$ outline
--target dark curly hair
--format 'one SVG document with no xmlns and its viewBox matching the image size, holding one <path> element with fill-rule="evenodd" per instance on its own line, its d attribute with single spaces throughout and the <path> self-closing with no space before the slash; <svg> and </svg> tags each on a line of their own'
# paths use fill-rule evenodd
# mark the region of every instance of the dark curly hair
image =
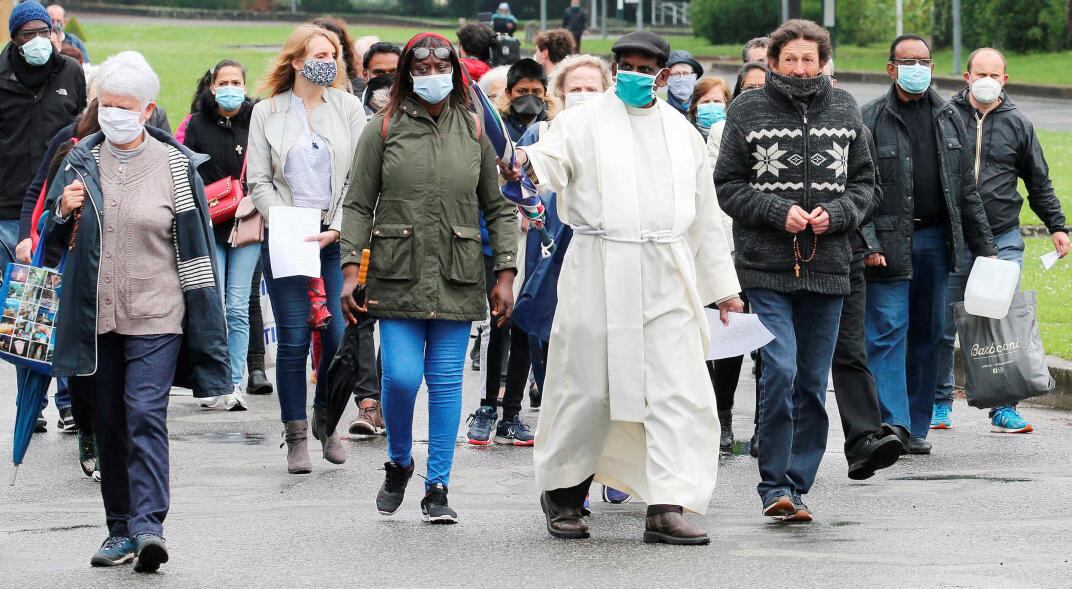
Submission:
<svg viewBox="0 0 1072 589">
<path fill-rule="evenodd" d="M 480 24 L 469 24 L 464 26 L 457 31 L 458 40 L 461 47 L 468 57 L 478 59 L 486 62 L 490 59 L 491 48 L 495 40 L 495 33 L 488 26 Z"/>
<path fill-rule="evenodd" d="M 538 50 L 548 52 L 548 59 L 553 63 L 557 64 L 570 55 L 576 52 L 576 42 L 571 32 L 565 29 L 551 29 L 537 34 L 535 38 L 535 43 Z"/>
</svg>

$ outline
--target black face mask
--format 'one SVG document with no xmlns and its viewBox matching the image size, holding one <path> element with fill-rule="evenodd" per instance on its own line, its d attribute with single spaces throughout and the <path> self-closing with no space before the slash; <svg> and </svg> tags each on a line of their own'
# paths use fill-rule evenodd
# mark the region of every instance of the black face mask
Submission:
<svg viewBox="0 0 1072 589">
<path fill-rule="evenodd" d="M 525 116 L 537 116 L 544 112 L 546 108 L 546 104 L 543 99 L 537 96 L 529 94 L 515 99 L 511 102 L 511 108 L 517 114 Z"/>
</svg>

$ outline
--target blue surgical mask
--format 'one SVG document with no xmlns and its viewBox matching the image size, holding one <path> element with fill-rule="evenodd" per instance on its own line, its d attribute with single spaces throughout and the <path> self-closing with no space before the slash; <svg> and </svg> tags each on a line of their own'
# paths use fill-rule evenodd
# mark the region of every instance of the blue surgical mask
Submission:
<svg viewBox="0 0 1072 589">
<path fill-rule="evenodd" d="M 438 104 L 448 97 L 454 88 L 453 77 L 453 73 L 420 76 L 411 76 L 413 83 L 414 91 L 421 99 L 430 104 Z"/>
<path fill-rule="evenodd" d="M 907 94 L 922 94 L 930 87 L 932 74 L 930 66 L 918 65 L 897 65 L 898 73 L 897 83 Z"/>
<path fill-rule="evenodd" d="M 52 55 L 53 50 L 53 46 L 50 39 L 41 37 L 36 37 L 21 46 L 20 51 L 29 65 L 34 66 L 41 66 L 48 62 Z"/>
<path fill-rule="evenodd" d="M 225 111 L 230 112 L 238 110 L 245 100 L 245 92 L 243 88 L 235 86 L 224 86 L 216 89 L 215 94 L 215 102 Z"/>
<path fill-rule="evenodd" d="M 706 103 L 697 105 L 696 114 L 697 123 L 704 128 L 709 130 L 713 125 L 726 119 L 726 106 L 721 103 Z"/>
<path fill-rule="evenodd" d="M 680 101 L 686 103 L 689 101 L 696 85 L 697 78 L 696 74 L 689 74 L 681 76 L 671 76 L 668 81 L 668 92 Z"/>
<path fill-rule="evenodd" d="M 616 82 L 615 93 L 627 106 L 639 108 L 648 106 L 655 98 L 655 86 L 656 76 L 627 71 L 618 71 L 615 78 Z"/>
</svg>

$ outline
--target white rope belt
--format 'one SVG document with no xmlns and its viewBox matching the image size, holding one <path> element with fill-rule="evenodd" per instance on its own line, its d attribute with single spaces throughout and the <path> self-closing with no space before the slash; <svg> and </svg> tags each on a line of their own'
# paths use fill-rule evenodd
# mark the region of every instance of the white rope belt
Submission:
<svg viewBox="0 0 1072 589">
<path fill-rule="evenodd" d="M 595 236 L 610 242 L 621 243 L 642 244 L 647 243 L 670 244 L 682 241 L 683 237 L 679 235 L 675 236 L 671 230 L 649 231 L 643 229 L 640 233 L 639 238 L 633 238 L 619 237 L 607 235 L 606 231 L 587 226 L 576 226 L 572 228 L 576 235 L 580 235 Z"/>
</svg>

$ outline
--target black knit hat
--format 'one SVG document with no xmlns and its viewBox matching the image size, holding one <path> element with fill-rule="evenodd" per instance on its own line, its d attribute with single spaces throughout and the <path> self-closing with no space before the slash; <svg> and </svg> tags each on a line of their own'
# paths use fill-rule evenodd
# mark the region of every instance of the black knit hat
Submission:
<svg viewBox="0 0 1072 589">
<path fill-rule="evenodd" d="M 626 52 L 635 51 L 645 53 L 654 56 L 663 64 L 668 60 L 670 52 L 670 43 L 657 34 L 646 31 L 635 31 L 620 38 L 612 47 L 612 51 L 616 57 Z"/>
</svg>

